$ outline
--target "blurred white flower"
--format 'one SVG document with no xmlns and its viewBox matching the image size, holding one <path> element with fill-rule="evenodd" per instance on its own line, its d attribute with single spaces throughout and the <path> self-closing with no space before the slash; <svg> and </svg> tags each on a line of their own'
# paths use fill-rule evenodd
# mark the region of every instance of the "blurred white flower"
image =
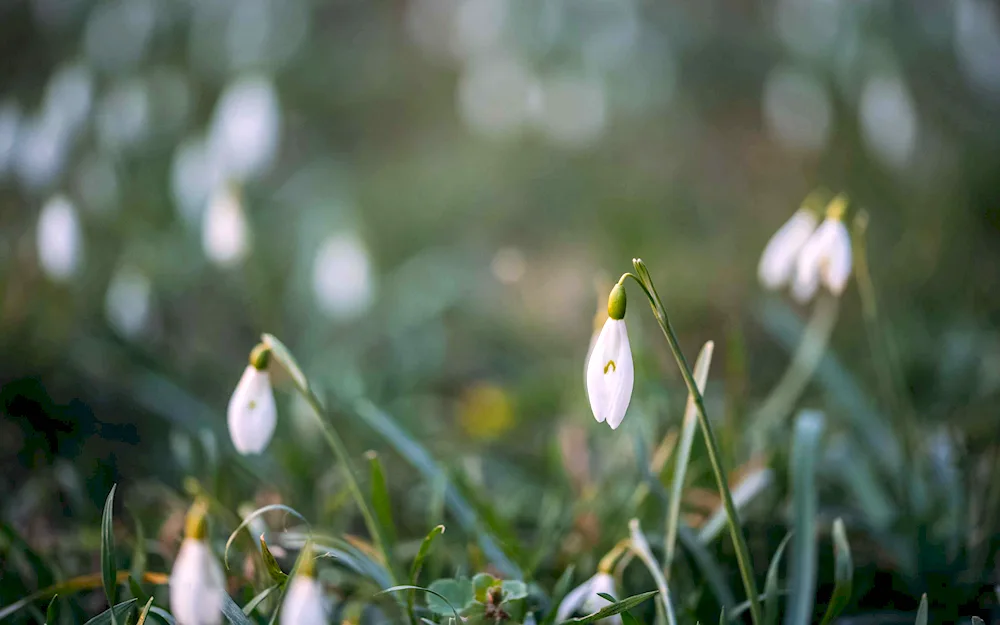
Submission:
<svg viewBox="0 0 1000 625">
<path fill-rule="evenodd" d="M 839 215 L 834 216 L 828 215 L 805 244 L 798 258 L 792 289 L 792 296 L 801 303 L 810 301 L 821 283 L 833 294 L 839 296 L 844 290 L 852 268 L 852 250 L 849 232 Z"/>
<path fill-rule="evenodd" d="M 495 278 L 503 284 L 508 285 L 515 284 L 523 278 L 527 270 L 527 262 L 521 250 L 515 247 L 504 247 L 497 251 L 491 262 L 491 270 Z"/>
<path fill-rule="evenodd" d="M 206 207 L 214 191 L 224 184 L 224 175 L 220 166 L 212 157 L 203 138 L 189 137 L 178 146 L 174 154 L 171 169 L 171 189 L 175 205 L 181 216 L 189 225 L 197 226 L 202 219 Z"/>
<path fill-rule="evenodd" d="M 242 181 L 264 173 L 271 163 L 276 153 L 280 137 L 280 107 L 274 87 L 270 80 L 261 76 L 251 76 L 239 79 L 227 87 L 216 105 L 208 141 L 208 146 L 213 158 L 219 163 L 228 177 Z"/>
<path fill-rule="evenodd" d="M 219 625 L 222 621 L 222 608 L 225 592 L 225 579 L 221 566 L 212 553 L 210 547 L 203 537 L 199 538 L 189 536 L 184 539 L 171 573 L 169 594 L 171 612 L 178 624 L 185 625 Z"/>
<path fill-rule="evenodd" d="M 560 622 L 570 619 L 575 613 L 592 614 L 612 603 L 597 594 L 604 593 L 617 598 L 615 585 L 613 577 L 605 572 L 599 572 L 592 577 L 568 593 L 557 608 L 556 622 Z M 622 623 L 622 619 L 618 614 L 598 621 L 606 625 Z"/>
<path fill-rule="evenodd" d="M 919 131 L 919 122 L 913 99 L 901 77 L 894 76 L 874 76 L 867 80 L 861 94 L 858 106 L 862 135 L 872 154 L 889 166 L 902 170 L 908 165 L 916 147 Z"/>
<path fill-rule="evenodd" d="M 22 122 L 18 132 L 16 145 L 14 149 L 16 171 L 23 185 L 31 189 L 41 189 L 54 182 L 62 171 L 66 161 L 70 144 L 70 137 L 59 121 L 49 117 L 41 115 Z"/>
<path fill-rule="evenodd" d="M 324 313 L 333 318 L 345 319 L 353 317 L 365 311 L 370 305 L 373 298 L 373 278 L 368 253 L 362 240 L 355 233 L 345 232 L 330 236 L 323 242 L 318 250 L 313 263 L 312 278 L 313 291 L 319 306 Z"/>
<path fill-rule="evenodd" d="M 463 120 L 472 131 L 489 138 L 501 138 L 517 134 L 528 119 L 529 104 L 534 80 L 527 69 L 516 59 L 500 56 L 489 58 L 477 58 L 468 63 L 460 79 L 457 93 L 459 110 Z"/>
<path fill-rule="evenodd" d="M 202 224 L 202 243 L 205 254 L 214 263 L 223 267 L 231 267 L 240 263 L 248 254 L 250 246 L 250 231 L 238 193 L 232 187 L 224 186 L 215 192 L 203 217 Z"/>
<path fill-rule="evenodd" d="M 86 122 L 90 113 L 93 97 L 93 78 L 87 66 L 79 63 L 62 67 L 53 74 L 47 85 L 43 105 L 43 114 L 45 118 L 56 125 L 69 135 L 74 135 Z"/>
<path fill-rule="evenodd" d="M 818 219 L 811 209 L 801 208 L 773 235 L 766 245 L 758 266 L 758 278 L 765 288 L 773 290 L 786 286 L 793 275 L 800 252 L 816 228 Z"/>
<path fill-rule="evenodd" d="M 109 322 L 116 331 L 127 337 L 133 337 L 137 335 L 145 328 L 149 313 L 151 285 L 147 277 L 136 269 L 128 266 L 124 266 L 116 271 L 108 288 L 105 299 L 105 314 Z"/>
<path fill-rule="evenodd" d="M 613 289 L 609 302 L 609 317 L 595 343 L 587 364 L 587 391 L 593 414 L 598 422 L 607 422 L 612 429 L 617 429 L 621 422 L 629 405 L 634 379 L 633 363 L 626 326 L 623 318 L 625 313 L 624 286 L 618 285 Z"/>
<path fill-rule="evenodd" d="M 765 81 L 762 105 L 765 119 L 771 133 L 784 145 L 790 149 L 802 152 L 817 151 L 825 147 L 831 130 L 832 108 L 826 88 L 814 73 L 787 66 L 778 66 L 769 72 Z"/>
<path fill-rule="evenodd" d="M 290 582 L 287 593 L 282 605 L 280 625 L 325 625 L 329 622 L 321 585 L 311 574 L 305 574 L 301 571 Z"/>
<path fill-rule="evenodd" d="M 82 257 L 82 237 L 75 207 L 65 196 L 55 195 L 42 207 L 39 217 L 36 234 L 36 243 L 40 266 L 46 275 L 54 281 L 65 281 L 75 274 Z"/>
<path fill-rule="evenodd" d="M 564 75 L 545 80 L 536 96 L 538 103 L 532 102 L 537 124 L 544 135 L 554 144 L 568 148 L 581 148 L 591 145 L 599 139 L 604 130 L 607 120 L 607 105 L 604 85 L 600 79 L 588 77 Z"/>
<path fill-rule="evenodd" d="M 227 424 L 234 447 L 242 455 L 261 453 L 267 446 L 275 430 L 277 415 L 272 386 L 266 369 L 258 369 L 251 363 L 246 368 L 229 402 L 227 412 Z"/>
</svg>

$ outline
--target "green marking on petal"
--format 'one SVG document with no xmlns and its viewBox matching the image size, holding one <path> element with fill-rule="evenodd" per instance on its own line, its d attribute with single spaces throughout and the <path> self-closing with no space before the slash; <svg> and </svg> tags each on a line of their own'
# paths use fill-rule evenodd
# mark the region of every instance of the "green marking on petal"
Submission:
<svg viewBox="0 0 1000 625">
<path fill-rule="evenodd" d="M 615 360 L 609 360 L 605 366 L 604 367 L 604 373 L 608 375 L 609 366 L 613 372 L 616 371 L 616 365 L 614 361 Z"/>
</svg>

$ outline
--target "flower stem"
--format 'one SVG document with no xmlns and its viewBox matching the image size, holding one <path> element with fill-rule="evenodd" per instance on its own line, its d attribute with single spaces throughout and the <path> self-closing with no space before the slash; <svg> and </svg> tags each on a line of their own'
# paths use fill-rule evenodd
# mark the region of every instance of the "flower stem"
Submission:
<svg viewBox="0 0 1000 625">
<path fill-rule="evenodd" d="M 312 390 L 290 352 L 271 335 L 264 335 L 265 343 L 272 347 L 272 356 L 288 371 L 296 389 L 309 404 L 326 441 L 342 467 L 345 480 L 378 552 L 382 557 L 387 574 L 392 585 L 397 583 L 392 560 L 386 548 L 387 543 L 380 526 L 361 490 L 356 471 L 351 461 L 346 446 L 334 428 L 327 422 L 325 409 L 321 401 Z M 278 343 L 281 349 L 275 348 Z"/>
<path fill-rule="evenodd" d="M 751 617 L 754 625 L 760 625 L 762 621 L 760 601 L 749 551 L 730 490 L 727 483 L 727 477 L 722 465 L 718 445 L 704 406 L 703 398 L 696 385 L 693 374 L 681 350 L 675 333 L 645 265 L 640 259 L 632 259 L 637 275 L 629 273 L 622 276 L 621 281 L 630 276 L 639 283 L 649 300 L 654 315 L 661 328 L 679 368 L 690 395 L 694 402 L 700 427 L 704 436 L 709 458 L 719 491 L 722 497 L 745 591 L 750 602 Z"/>
</svg>

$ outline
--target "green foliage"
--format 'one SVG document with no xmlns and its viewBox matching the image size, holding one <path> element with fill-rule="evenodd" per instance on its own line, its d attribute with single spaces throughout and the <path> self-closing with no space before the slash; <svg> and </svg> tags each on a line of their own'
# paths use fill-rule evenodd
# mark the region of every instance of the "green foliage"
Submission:
<svg viewBox="0 0 1000 625">
<path fill-rule="evenodd" d="M 114 485 L 109 492 L 105 503 L 102 517 L 100 555 L 103 586 L 109 607 L 116 605 L 117 587 L 117 567 L 115 559 L 115 543 L 113 521 L 113 512 L 114 496 L 117 485 Z M 116 613 L 112 609 L 109 613 L 110 620 L 113 624 L 117 623 Z"/>
</svg>

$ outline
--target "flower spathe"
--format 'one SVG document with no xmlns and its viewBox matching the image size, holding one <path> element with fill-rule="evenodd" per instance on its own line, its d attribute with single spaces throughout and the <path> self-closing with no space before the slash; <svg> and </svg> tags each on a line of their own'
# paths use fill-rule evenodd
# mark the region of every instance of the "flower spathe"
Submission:
<svg viewBox="0 0 1000 625">
<path fill-rule="evenodd" d="M 629 340 L 624 320 L 625 308 L 624 287 L 619 283 L 612 291 L 609 301 L 609 317 L 595 343 L 587 364 L 587 393 L 594 417 L 599 422 L 605 422 L 613 429 L 617 429 L 625 415 L 629 404 L 634 382 L 634 370 Z"/>
<path fill-rule="evenodd" d="M 321 584 L 311 575 L 298 574 L 290 582 L 282 607 L 280 625 L 324 625 L 328 624 L 328 619 Z"/>
<path fill-rule="evenodd" d="M 849 232 L 839 215 L 830 215 L 825 218 L 806 243 L 798 257 L 791 295 L 799 302 L 809 301 L 815 294 L 821 284 L 834 295 L 839 296 L 844 291 L 852 269 L 852 250 Z"/>
<path fill-rule="evenodd" d="M 204 506 L 195 504 L 189 513 L 186 533 L 171 573 L 169 587 L 170 610 L 178 625 L 219 625 L 222 621 L 222 608 L 226 590 L 223 570 L 206 541 L 205 514 Z"/>
<path fill-rule="evenodd" d="M 761 283 L 767 289 L 776 290 L 786 286 L 793 277 L 800 253 L 816 229 L 818 218 L 811 209 L 801 208 L 773 235 L 766 245 L 758 266 L 758 276 Z"/>
<path fill-rule="evenodd" d="M 592 577 L 568 593 L 560 603 L 557 610 L 556 621 L 561 622 L 570 618 L 576 613 L 590 614 L 598 611 L 611 603 L 599 595 L 600 592 L 617 598 L 614 579 L 609 573 L 599 572 Z M 618 614 L 599 621 L 601 623 L 610 624 L 614 623 L 619 624 L 623 622 Z"/>
<path fill-rule="evenodd" d="M 266 370 L 267 354 L 255 349 L 251 358 L 252 362 L 246 368 L 229 402 L 227 413 L 227 422 L 230 435 L 235 448 L 242 455 L 261 453 L 267 446 L 274 432 L 277 418 L 276 408 L 270 379 Z"/>
</svg>

